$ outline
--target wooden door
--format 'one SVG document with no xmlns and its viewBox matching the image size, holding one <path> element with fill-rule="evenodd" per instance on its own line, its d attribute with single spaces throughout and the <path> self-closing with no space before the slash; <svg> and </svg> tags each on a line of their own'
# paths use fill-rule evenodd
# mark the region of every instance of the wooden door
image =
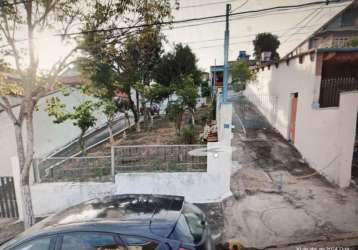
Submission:
<svg viewBox="0 0 358 250">
<path fill-rule="evenodd" d="M 295 138 L 296 120 L 297 111 L 298 97 L 298 93 L 296 93 L 291 96 L 291 108 L 289 126 L 289 140 L 293 143 L 295 142 Z"/>
</svg>

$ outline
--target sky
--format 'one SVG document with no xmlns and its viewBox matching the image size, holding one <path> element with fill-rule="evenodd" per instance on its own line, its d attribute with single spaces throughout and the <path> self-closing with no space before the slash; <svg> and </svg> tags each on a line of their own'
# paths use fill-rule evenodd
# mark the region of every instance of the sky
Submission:
<svg viewBox="0 0 358 250">
<path fill-rule="evenodd" d="M 311 6 L 306 8 L 266 14 L 252 14 L 232 17 L 230 21 L 230 35 L 229 60 L 234 60 L 238 57 L 239 50 L 244 50 L 252 55 L 253 51 L 252 41 L 257 33 L 264 32 L 270 32 L 278 36 L 281 43 L 279 53 L 282 57 L 286 54 L 316 30 L 345 7 L 349 2 L 336 4 Z M 198 65 L 202 70 L 209 71 L 209 67 L 214 64 L 219 65 L 223 63 L 223 56 L 224 52 L 223 43 L 225 25 L 224 18 L 216 20 L 220 22 L 198 25 L 194 25 L 202 22 L 179 24 L 173 26 L 173 29 L 164 28 L 164 32 L 167 37 L 168 43 L 164 45 L 166 50 L 172 49 L 175 43 L 181 43 L 188 44 L 196 55 L 198 59 Z M 230 2 L 233 13 L 272 7 L 277 6 L 299 4 L 316 1 L 317 0 L 213 0 L 171 0 L 174 20 L 178 20 L 225 14 L 226 4 Z M 57 61 L 68 53 L 74 45 L 61 43 L 60 38 L 55 36 L 49 31 L 36 34 L 35 42 L 38 49 L 39 63 L 40 69 L 49 69 Z M 174 8 L 174 1 L 179 2 L 180 6 L 179 11 Z M 206 23 L 214 21 L 203 21 Z"/>
</svg>

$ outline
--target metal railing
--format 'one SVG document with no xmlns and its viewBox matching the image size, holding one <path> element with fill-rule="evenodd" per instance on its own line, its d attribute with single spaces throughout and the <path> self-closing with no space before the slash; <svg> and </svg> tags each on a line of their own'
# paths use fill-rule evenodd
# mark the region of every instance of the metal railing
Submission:
<svg viewBox="0 0 358 250">
<path fill-rule="evenodd" d="M 133 146 L 116 146 L 112 147 L 110 156 L 72 157 L 63 157 L 35 158 L 33 164 L 35 183 L 50 182 L 105 182 L 114 181 L 115 174 L 124 173 L 157 172 L 202 172 L 207 170 L 207 145 L 135 145 Z"/>
<path fill-rule="evenodd" d="M 104 182 L 112 180 L 111 169 L 111 156 L 96 156 L 94 157 L 53 157 L 42 159 L 36 158 L 33 163 L 34 171 L 35 183 L 49 182 L 60 182 L 73 181 L 80 182 L 85 181 Z"/>
<path fill-rule="evenodd" d="M 341 92 L 358 90 L 358 80 L 357 78 L 349 77 L 341 77 L 343 78 L 338 78 L 322 79 L 321 83 L 319 103 L 321 108 L 330 107 L 339 107 L 340 95 Z"/>
<path fill-rule="evenodd" d="M 199 172 L 206 171 L 207 167 L 207 145 L 137 145 L 135 146 L 118 146 L 112 147 L 112 160 L 113 168 L 115 173 L 136 172 Z"/>
<path fill-rule="evenodd" d="M 8 177 L 0 176 L 0 218 L 17 218 L 18 216 L 18 209 L 14 184 L 14 180 L 13 177 Z"/>
</svg>

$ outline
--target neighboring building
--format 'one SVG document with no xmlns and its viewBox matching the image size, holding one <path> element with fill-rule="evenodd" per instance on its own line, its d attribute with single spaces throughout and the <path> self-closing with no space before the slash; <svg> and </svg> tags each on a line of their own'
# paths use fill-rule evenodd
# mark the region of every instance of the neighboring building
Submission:
<svg viewBox="0 0 358 250">
<path fill-rule="evenodd" d="M 84 84 L 85 83 L 85 79 L 79 72 L 78 68 L 76 67 L 71 67 L 73 68 L 68 68 L 59 78 L 60 83 L 70 86 L 79 86 Z"/>
<path fill-rule="evenodd" d="M 38 103 L 38 107 L 37 111 L 34 111 L 34 133 L 35 157 L 44 157 L 67 144 L 76 138 L 80 135 L 80 129 L 72 124 L 72 121 L 68 121 L 58 124 L 53 123 L 53 118 L 49 116 L 45 110 L 47 97 L 56 96 L 65 104 L 67 109 L 72 110 L 72 107 L 78 105 L 87 100 L 96 100 L 95 98 L 82 94 L 81 91 L 75 88 L 70 88 L 69 95 L 65 97 L 62 92 L 58 91 L 40 99 Z M 1 126 L 0 135 L 0 163 L 1 161 L 0 170 L 0 176 L 12 176 L 11 163 L 11 157 L 16 156 L 17 154 L 14 127 L 6 112 L 0 112 L 0 122 Z M 94 115 L 98 119 L 94 128 L 95 129 L 106 123 L 106 117 L 100 112 L 95 112 Z M 13 108 L 16 113 L 19 108 L 16 104 Z"/>
<path fill-rule="evenodd" d="M 248 84 L 244 93 L 258 108 L 275 128 L 298 149 L 306 161 L 316 170 L 332 182 L 342 187 L 346 187 L 350 185 L 351 176 L 358 181 L 357 167 L 357 140 L 358 84 L 358 48 L 343 49 L 337 48 L 322 48 L 285 59 L 275 64 L 263 66 L 257 69 L 257 80 L 252 84 Z"/>
<path fill-rule="evenodd" d="M 224 66 L 222 65 L 215 65 L 210 67 L 210 79 L 212 92 L 213 94 L 221 90 L 223 86 Z M 239 51 L 239 56 L 238 54 L 237 60 L 245 61 L 249 66 L 250 69 L 255 69 L 256 67 L 256 60 L 249 59 L 250 57 L 251 56 L 246 53 L 246 51 Z M 228 82 L 230 83 L 232 78 L 230 74 L 229 77 Z M 229 65 L 235 62 L 236 61 L 231 61 L 230 60 Z"/>
<path fill-rule="evenodd" d="M 358 107 L 358 48 L 343 48 L 347 41 L 358 35 L 358 1 L 354 1 L 338 14 L 320 28 L 285 57 L 278 62 L 265 64 L 257 67 L 257 79 L 254 84 L 248 84 L 244 93 L 259 109 L 277 130 L 298 149 L 310 166 L 326 177 L 330 181 L 342 187 L 350 186 L 351 177 L 358 185 L 358 123 L 357 119 Z"/>
<path fill-rule="evenodd" d="M 223 84 L 224 66 L 222 65 L 215 66 L 217 65 L 210 67 L 211 85 L 212 92 L 213 94 L 222 89 L 223 85 Z"/>
<path fill-rule="evenodd" d="M 329 21 L 322 26 L 315 32 L 305 40 L 296 47 L 293 51 L 289 53 L 286 57 L 288 57 L 300 54 L 312 49 L 323 48 L 337 48 L 346 47 L 349 42 L 354 38 L 358 38 L 358 1 L 356 0 L 343 10 Z"/>
</svg>

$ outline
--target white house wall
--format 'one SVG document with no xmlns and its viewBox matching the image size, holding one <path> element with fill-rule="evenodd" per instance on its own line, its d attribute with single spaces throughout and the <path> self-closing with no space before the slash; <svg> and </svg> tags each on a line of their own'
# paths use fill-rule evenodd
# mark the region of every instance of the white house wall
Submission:
<svg viewBox="0 0 358 250">
<path fill-rule="evenodd" d="M 38 110 L 34 112 L 34 135 L 35 157 L 40 157 L 45 156 L 49 153 L 65 145 L 69 142 L 78 137 L 80 133 L 80 129 L 73 125 L 70 120 L 60 124 L 53 123 L 53 118 L 51 118 L 45 110 L 47 97 L 43 97 L 38 104 Z M 16 156 L 17 155 L 15 135 L 13 125 L 7 114 L 4 112 L 0 112 L 0 122 L 1 126 L 0 133 L 0 176 L 12 176 L 11 165 L 11 157 Z M 95 101 L 95 98 L 83 95 L 78 89 L 72 89 L 69 96 L 64 96 L 61 91 L 50 95 L 59 97 L 66 104 L 66 108 L 71 111 L 74 105 L 75 106 L 86 100 L 91 100 Z M 99 112 L 95 112 L 94 114 L 98 120 L 96 123 L 95 128 L 100 126 L 106 122 L 104 115 Z M 18 112 L 19 107 L 15 107 L 13 111 Z M 24 137 L 26 136 L 26 132 L 24 128 Z"/>
<path fill-rule="evenodd" d="M 314 169 L 323 174 L 326 178 L 342 187 L 348 186 L 350 181 L 353 146 L 353 142 L 355 133 L 355 122 L 358 104 L 358 93 L 352 93 L 349 95 L 341 95 L 341 103 L 340 107 L 316 109 L 313 105 L 319 98 L 320 76 L 315 76 L 316 62 L 310 60 L 309 56 L 306 56 L 301 65 L 298 58 L 291 59 L 288 66 L 285 62 L 280 63 L 278 68 L 272 65 L 269 71 L 266 66 L 264 71 L 260 70 L 257 74 L 257 80 L 249 84 L 245 91 L 245 95 L 252 99 L 252 97 L 273 96 L 277 98 L 277 104 L 274 111 L 274 109 L 270 102 L 259 102 L 255 103 L 259 109 L 275 128 L 282 134 L 284 138 L 288 139 L 288 132 L 291 106 L 290 99 L 292 93 L 298 92 L 298 100 L 296 121 L 295 146 L 310 165 Z M 345 130 L 345 135 L 343 140 L 341 132 Z"/>
</svg>

